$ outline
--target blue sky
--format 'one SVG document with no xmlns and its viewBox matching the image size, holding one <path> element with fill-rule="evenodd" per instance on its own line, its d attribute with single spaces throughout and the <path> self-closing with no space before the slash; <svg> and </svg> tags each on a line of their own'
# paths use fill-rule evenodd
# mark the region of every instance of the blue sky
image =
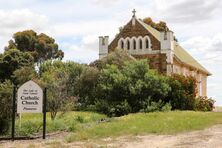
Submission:
<svg viewBox="0 0 222 148">
<path fill-rule="evenodd" d="M 110 42 L 118 32 L 120 26 L 124 25 L 131 19 L 132 15 L 131 11 L 135 8 L 137 11 L 137 18 L 152 17 L 155 22 L 161 20 L 166 21 L 171 30 L 174 32 L 180 44 L 213 74 L 208 80 L 208 95 L 216 99 L 216 105 L 222 105 L 222 33 L 222 16 L 222 4 L 221 0 L 83 0 L 79 1 L 75 0 L 9 0 L 0 0 L 0 52 L 3 52 L 4 47 L 15 32 L 28 29 L 32 29 L 38 32 L 44 32 L 55 38 L 60 48 L 65 52 L 65 56 L 64 60 L 72 60 L 77 62 L 88 63 L 98 58 L 98 36 L 103 35 L 110 35 Z"/>
</svg>

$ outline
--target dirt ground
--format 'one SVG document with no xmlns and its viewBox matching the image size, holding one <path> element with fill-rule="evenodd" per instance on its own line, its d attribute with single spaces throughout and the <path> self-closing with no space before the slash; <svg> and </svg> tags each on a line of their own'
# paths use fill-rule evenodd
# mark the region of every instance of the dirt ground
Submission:
<svg viewBox="0 0 222 148">
<path fill-rule="evenodd" d="M 15 142 L 7 141 L 0 141 L 0 147 L 3 148 L 32 148 L 47 147 L 51 147 L 55 148 L 60 147 L 82 148 L 107 147 L 114 148 L 112 147 L 129 148 L 170 148 L 174 147 L 183 148 L 222 148 L 222 125 L 215 125 L 214 127 L 208 128 L 204 130 L 189 132 L 173 135 L 156 135 L 132 136 L 128 136 L 116 138 L 115 139 L 109 138 L 90 141 L 67 143 L 65 142 L 64 138 L 69 133 L 62 133 L 58 135 L 52 136 L 45 140 L 40 139 L 25 141 L 13 141 Z"/>
</svg>

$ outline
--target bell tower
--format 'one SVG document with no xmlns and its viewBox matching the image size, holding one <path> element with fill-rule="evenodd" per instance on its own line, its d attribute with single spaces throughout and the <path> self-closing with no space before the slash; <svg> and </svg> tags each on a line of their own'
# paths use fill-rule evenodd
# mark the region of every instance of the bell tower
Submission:
<svg viewBox="0 0 222 148">
<path fill-rule="evenodd" d="M 107 56 L 108 52 L 109 37 L 110 36 L 100 36 L 99 39 L 99 59 L 103 58 L 103 57 Z"/>
</svg>

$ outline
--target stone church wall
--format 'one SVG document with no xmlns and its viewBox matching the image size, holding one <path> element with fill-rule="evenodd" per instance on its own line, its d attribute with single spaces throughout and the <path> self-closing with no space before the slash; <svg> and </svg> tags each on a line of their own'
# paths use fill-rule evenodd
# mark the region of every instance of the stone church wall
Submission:
<svg viewBox="0 0 222 148">
<path fill-rule="evenodd" d="M 113 51 L 114 50 L 118 47 L 118 42 L 120 38 L 125 38 L 129 37 L 130 38 L 135 37 L 139 37 L 139 36 L 143 37 L 148 35 L 150 38 L 152 45 L 152 50 L 160 50 L 160 42 L 147 30 L 137 21 L 136 20 L 135 26 L 132 25 L 132 21 L 128 22 L 130 23 L 127 23 L 120 32 L 110 44 L 108 48 L 109 52 Z"/>
</svg>

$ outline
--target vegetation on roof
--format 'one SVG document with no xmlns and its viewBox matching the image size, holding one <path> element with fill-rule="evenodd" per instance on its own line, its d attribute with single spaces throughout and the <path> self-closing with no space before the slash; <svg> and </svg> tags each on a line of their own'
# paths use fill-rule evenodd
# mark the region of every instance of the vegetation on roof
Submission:
<svg viewBox="0 0 222 148">
<path fill-rule="evenodd" d="M 169 29 L 166 23 L 167 22 L 161 21 L 157 23 L 153 21 L 150 17 L 147 17 L 143 19 L 143 22 L 149 25 L 157 30 L 161 32 L 162 31 L 169 31 Z"/>
</svg>

